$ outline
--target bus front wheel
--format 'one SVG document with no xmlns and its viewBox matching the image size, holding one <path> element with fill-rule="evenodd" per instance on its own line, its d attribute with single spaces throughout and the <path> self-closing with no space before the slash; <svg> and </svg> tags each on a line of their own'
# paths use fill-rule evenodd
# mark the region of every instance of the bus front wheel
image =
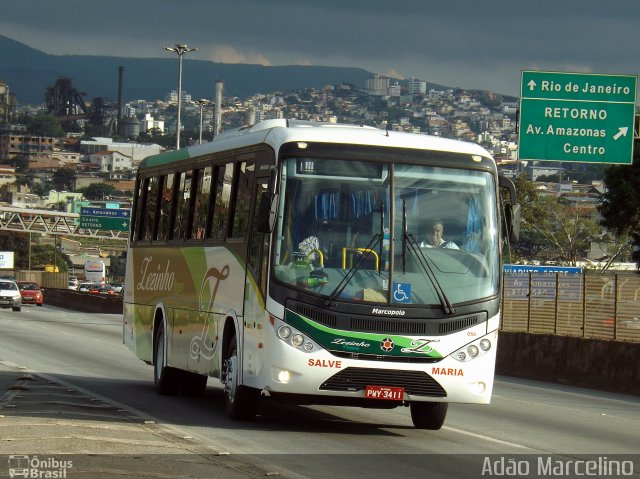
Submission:
<svg viewBox="0 0 640 479">
<path fill-rule="evenodd" d="M 448 407 L 448 403 L 420 402 L 411 402 L 410 407 L 411 416 L 414 426 L 419 429 L 439 430 L 443 426 L 446 416 Z"/>
<path fill-rule="evenodd" d="M 165 337 L 164 327 L 162 323 L 160 323 L 155 337 L 154 374 L 154 384 L 158 393 L 162 395 L 168 395 L 175 394 L 177 390 L 177 384 L 175 370 L 166 366 L 166 360 Z"/>
<path fill-rule="evenodd" d="M 257 390 L 239 384 L 240 373 L 239 368 L 237 338 L 234 334 L 229 344 L 228 351 L 223 368 L 223 377 L 225 404 L 226 413 L 231 419 L 238 420 L 247 420 L 252 419 L 255 415 L 257 410 L 259 395 Z"/>
</svg>

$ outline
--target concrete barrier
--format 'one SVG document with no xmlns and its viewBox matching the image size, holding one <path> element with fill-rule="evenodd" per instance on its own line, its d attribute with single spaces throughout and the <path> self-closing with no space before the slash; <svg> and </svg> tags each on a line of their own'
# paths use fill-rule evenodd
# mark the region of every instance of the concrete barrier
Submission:
<svg viewBox="0 0 640 479">
<path fill-rule="evenodd" d="M 44 303 L 50 305 L 77 311 L 111 314 L 122 314 L 123 308 L 123 298 L 119 295 L 108 295 L 94 294 L 66 289 L 60 289 L 46 288 L 44 291 Z"/>
<path fill-rule="evenodd" d="M 582 338 L 544 334 L 509 332 L 500 332 L 497 356 L 496 373 L 506 375 L 560 383 L 570 385 L 627 394 L 640 395 L 640 343 Z"/>
</svg>

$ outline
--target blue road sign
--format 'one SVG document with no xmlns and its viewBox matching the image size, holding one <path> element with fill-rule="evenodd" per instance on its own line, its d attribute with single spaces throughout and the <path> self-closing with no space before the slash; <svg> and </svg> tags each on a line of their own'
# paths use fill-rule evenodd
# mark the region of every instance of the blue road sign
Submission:
<svg viewBox="0 0 640 479">
<path fill-rule="evenodd" d="M 120 209 L 89 207 L 82 207 L 80 214 L 82 216 L 112 217 L 117 218 L 130 218 L 130 214 L 131 214 L 129 209 Z"/>
<path fill-rule="evenodd" d="M 552 275 L 559 273 L 563 275 L 572 275 L 581 274 L 583 270 L 579 267 L 548 266 L 521 265 L 505 264 L 503 266 L 503 272 L 510 274 L 527 274 L 532 273 Z"/>
</svg>

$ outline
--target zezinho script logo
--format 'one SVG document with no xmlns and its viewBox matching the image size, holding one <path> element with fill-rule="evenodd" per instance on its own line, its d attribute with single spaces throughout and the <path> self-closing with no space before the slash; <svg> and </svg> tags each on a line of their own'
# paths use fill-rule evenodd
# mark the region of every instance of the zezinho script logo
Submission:
<svg viewBox="0 0 640 479">
<path fill-rule="evenodd" d="M 141 276 L 140 281 L 136 284 L 136 289 L 140 291 L 153 291 L 157 292 L 162 291 L 171 291 L 173 288 L 175 277 L 174 271 L 170 271 L 171 260 L 167 260 L 165 266 L 158 262 L 155 266 L 152 262 L 153 258 L 149 256 L 143 259 L 140 270 Z"/>
</svg>

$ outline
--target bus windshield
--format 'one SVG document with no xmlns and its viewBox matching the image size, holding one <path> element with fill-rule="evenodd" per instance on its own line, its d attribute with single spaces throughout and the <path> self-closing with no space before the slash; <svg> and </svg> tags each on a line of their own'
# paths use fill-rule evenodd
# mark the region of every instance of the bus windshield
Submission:
<svg viewBox="0 0 640 479">
<path fill-rule="evenodd" d="M 439 307 L 444 305 L 475 301 L 498 294 L 499 281 L 498 234 L 495 181 L 489 172 L 408 164 L 389 164 L 349 160 L 292 158 L 284 161 L 282 170 L 278 220 L 275 234 L 274 267 L 276 279 L 289 286 L 339 301 L 361 301 L 390 304 L 409 304 Z"/>
</svg>

